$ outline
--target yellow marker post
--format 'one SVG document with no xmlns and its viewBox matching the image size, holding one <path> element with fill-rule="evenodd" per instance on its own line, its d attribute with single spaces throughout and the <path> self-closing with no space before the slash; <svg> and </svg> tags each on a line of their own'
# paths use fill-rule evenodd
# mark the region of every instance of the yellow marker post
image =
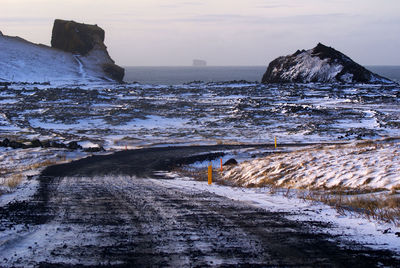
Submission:
<svg viewBox="0 0 400 268">
<path fill-rule="evenodd" d="M 220 158 L 221 171 L 222 173 L 223 169 L 222 158 Z"/>
<path fill-rule="evenodd" d="M 208 168 L 208 184 L 211 185 L 212 183 L 212 164 L 210 161 Z"/>
<path fill-rule="evenodd" d="M 277 140 L 276 135 L 274 139 L 275 149 L 277 148 Z"/>
</svg>

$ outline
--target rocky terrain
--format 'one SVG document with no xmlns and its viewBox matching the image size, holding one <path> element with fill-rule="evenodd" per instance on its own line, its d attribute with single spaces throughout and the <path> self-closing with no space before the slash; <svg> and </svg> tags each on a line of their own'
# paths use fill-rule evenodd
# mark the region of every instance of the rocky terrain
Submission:
<svg viewBox="0 0 400 268">
<path fill-rule="evenodd" d="M 122 82 L 124 75 L 124 69 L 116 65 L 107 52 L 107 48 L 104 43 L 105 34 L 103 29 L 96 25 L 91 25 L 79 23 L 73 21 L 55 20 L 53 30 L 51 43 L 52 47 L 41 44 L 35 44 L 23 39 L 19 37 L 13 37 L 0 34 L 0 59 L 0 82 L 45 82 L 55 84 L 63 83 L 76 84 L 98 81 L 115 81 Z"/>
<path fill-rule="evenodd" d="M 278 57 L 270 63 L 262 79 L 262 83 L 275 83 L 296 82 L 305 83 L 314 82 L 333 83 L 337 82 L 346 83 L 393 83 L 392 81 L 373 73 L 355 62 L 347 56 L 331 47 L 319 43 L 315 48 L 308 50 L 299 50 L 291 55 Z"/>
</svg>

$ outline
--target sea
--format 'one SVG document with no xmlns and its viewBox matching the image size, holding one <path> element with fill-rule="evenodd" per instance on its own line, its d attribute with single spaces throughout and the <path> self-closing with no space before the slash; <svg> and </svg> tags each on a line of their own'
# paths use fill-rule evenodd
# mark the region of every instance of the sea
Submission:
<svg viewBox="0 0 400 268">
<path fill-rule="evenodd" d="M 126 72 L 125 77 L 125 82 L 136 82 L 144 84 L 151 84 L 174 85 L 187 83 L 195 81 L 210 82 L 242 81 L 243 80 L 251 82 L 260 82 L 262 77 L 266 70 L 267 66 L 207 66 L 203 67 L 183 66 L 179 67 L 165 66 L 163 67 L 125 67 Z M 366 66 L 366 68 L 373 72 L 398 82 L 400 82 L 400 66 Z"/>
</svg>

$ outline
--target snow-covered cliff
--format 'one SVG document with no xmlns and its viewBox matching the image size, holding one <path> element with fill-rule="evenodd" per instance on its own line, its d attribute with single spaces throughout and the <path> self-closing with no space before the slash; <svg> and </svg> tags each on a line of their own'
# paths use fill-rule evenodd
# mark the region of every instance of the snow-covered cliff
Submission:
<svg viewBox="0 0 400 268">
<path fill-rule="evenodd" d="M 115 65 L 107 52 L 106 47 L 95 44 L 93 48 L 84 55 L 77 52 L 71 52 L 39 44 L 32 43 L 19 37 L 13 37 L 0 34 L 0 81 L 19 82 L 39 82 L 62 83 L 83 83 L 101 81 L 122 81 L 121 73 L 117 79 L 111 72 L 107 72 L 107 68 L 114 65 L 118 68 L 122 69 L 122 78 L 123 76 L 123 69 Z M 80 25 L 86 25 L 73 22 L 71 22 Z"/>
<path fill-rule="evenodd" d="M 334 82 L 355 83 L 394 83 L 388 79 L 371 72 L 362 66 L 356 63 L 347 56 L 340 52 L 332 48 L 319 43 L 314 49 L 298 51 L 291 55 L 279 57 L 270 63 L 262 79 L 263 83 L 299 82 L 305 83 L 310 82 L 325 82 L 330 83 Z"/>
</svg>

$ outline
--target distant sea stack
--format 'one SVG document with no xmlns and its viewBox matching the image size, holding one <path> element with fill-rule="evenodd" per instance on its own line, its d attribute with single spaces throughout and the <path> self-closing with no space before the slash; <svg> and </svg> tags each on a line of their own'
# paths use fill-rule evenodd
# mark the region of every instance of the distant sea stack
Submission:
<svg viewBox="0 0 400 268">
<path fill-rule="evenodd" d="M 331 47 L 319 43 L 315 48 L 308 50 L 299 50 L 291 55 L 279 57 L 271 62 L 262 78 L 262 83 L 287 83 L 293 82 L 306 83 L 311 82 L 334 83 L 338 82 L 343 83 L 394 83 L 391 80 L 375 74 L 353 61 L 347 56 Z"/>
<path fill-rule="evenodd" d="M 53 30 L 51 43 L 52 47 L 40 44 L 35 44 L 19 37 L 14 37 L 0 34 L 0 81 L 13 82 L 28 82 L 32 83 L 41 82 L 59 83 L 66 84 L 72 84 L 102 81 L 115 81 L 122 82 L 124 75 L 124 69 L 116 65 L 109 55 L 104 42 L 105 31 L 96 25 L 90 25 L 79 23 L 73 21 L 55 20 Z"/>
<path fill-rule="evenodd" d="M 124 76 L 125 70 L 121 67 L 115 64 L 107 52 L 107 48 L 104 43 L 105 33 L 103 29 L 96 25 L 92 25 L 57 19 L 56 19 L 53 26 L 51 43 L 52 47 L 83 56 L 88 58 L 97 59 L 98 64 L 100 65 L 103 71 L 113 79 L 118 81 L 122 81 Z"/>
<path fill-rule="evenodd" d="M 192 66 L 207 66 L 207 62 L 204 60 L 194 59 L 193 62 Z"/>
</svg>

